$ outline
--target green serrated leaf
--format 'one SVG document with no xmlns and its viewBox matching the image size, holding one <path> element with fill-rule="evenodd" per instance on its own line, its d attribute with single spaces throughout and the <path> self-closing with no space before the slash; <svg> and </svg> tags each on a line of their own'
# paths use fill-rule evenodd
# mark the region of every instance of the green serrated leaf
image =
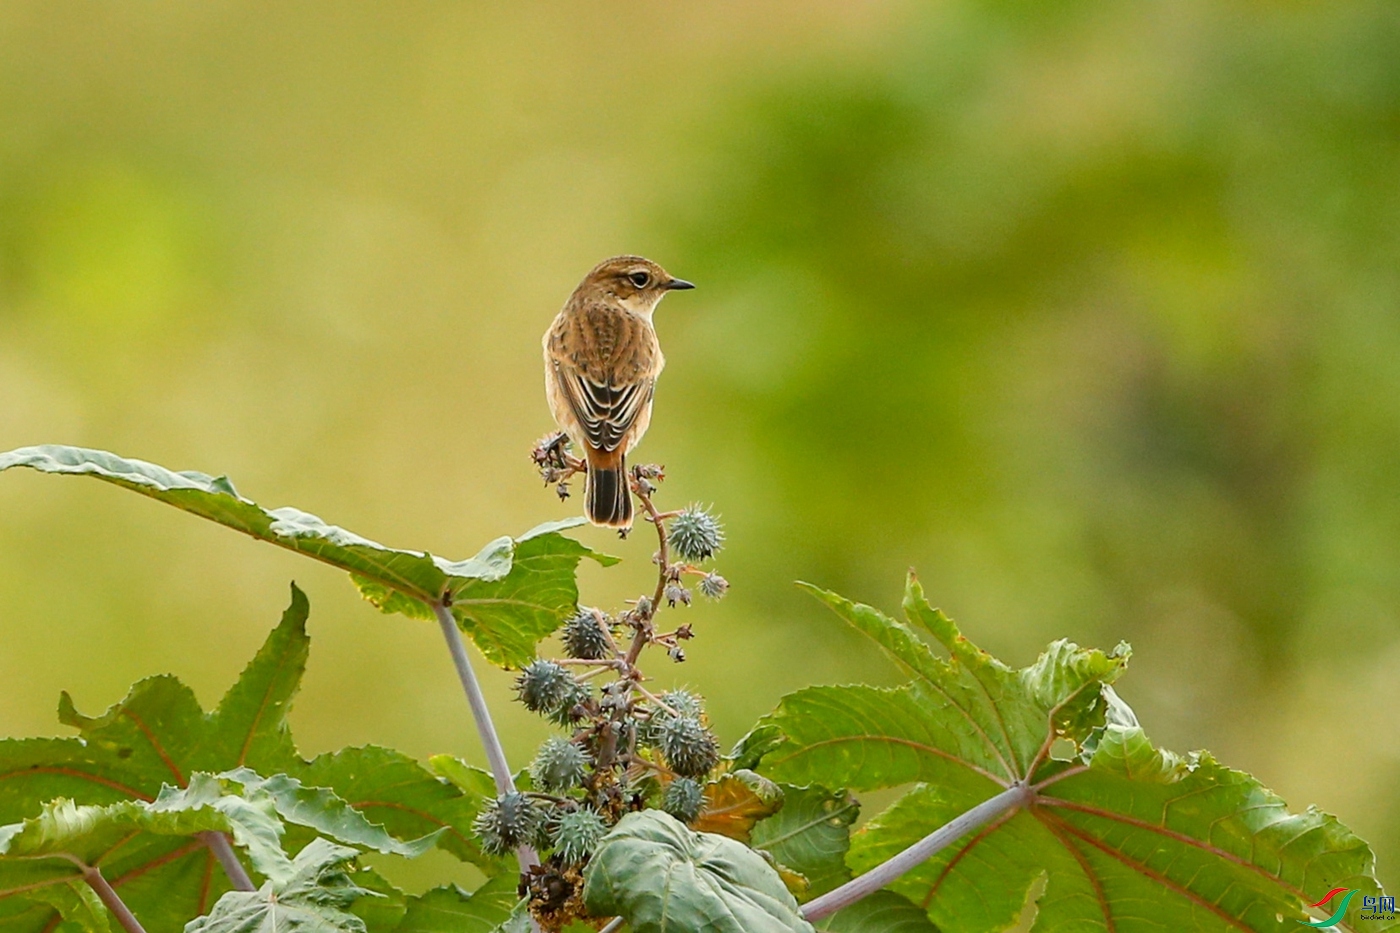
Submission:
<svg viewBox="0 0 1400 933">
<path fill-rule="evenodd" d="M 399 841 L 382 826 L 372 822 L 340 796 L 323 787 L 310 787 L 284 773 L 263 778 L 246 767 L 218 775 L 221 779 L 239 784 L 243 789 L 243 796 L 255 802 L 266 798 L 281 817 L 289 822 L 310 828 L 340 842 L 374 850 L 382 853 L 414 858 L 431 849 L 445 829 L 439 828 L 418 838 L 407 841 Z"/>
<path fill-rule="evenodd" d="M 753 830 L 751 844 L 755 849 L 769 853 L 781 865 L 804 876 L 809 884 L 802 900 L 828 892 L 851 877 L 845 861 L 850 842 L 851 827 L 859 816 L 860 803 L 844 791 L 832 791 L 819 786 L 800 787 L 781 785 L 784 796 L 783 806 L 776 814 L 758 823 Z"/>
<path fill-rule="evenodd" d="M 580 559 L 587 557 L 606 567 L 616 563 L 617 558 L 597 552 L 558 532 L 580 523 L 576 520 L 543 524 L 516 539 L 512 570 L 503 580 L 493 581 L 463 577 L 460 583 L 454 581 L 452 610 L 459 624 L 490 661 L 518 668 L 534 658 L 538 642 L 553 633 L 576 610 L 578 596 L 575 572 Z"/>
<path fill-rule="evenodd" d="M 759 770 L 780 782 L 802 785 L 837 782 L 857 790 L 869 790 L 927 780 L 956 787 L 972 802 L 990 797 L 1001 788 L 1001 777 L 995 770 L 997 759 L 954 710 L 951 716 L 938 695 L 912 684 L 896 688 L 853 686 L 807 688 L 786 696 L 768 720 L 782 728 L 786 740 L 765 758 Z"/>
<path fill-rule="evenodd" d="M 255 869 L 268 878 L 284 879 L 291 870 L 291 864 L 283 851 L 281 840 L 283 828 L 270 799 L 255 800 L 225 793 L 218 779 L 212 775 L 198 773 L 191 776 L 188 787 L 180 789 L 165 787 L 154 802 L 144 806 L 148 831 L 169 835 L 190 835 L 187 823 L 214 812 L 224 817 L 224 824 L 201 826 L 195 831 L 214 830 L 231 833 L 234 843 L 246 851 Z"/>
<path fill-rule="evenodd" d="M 728 756 L 734 769 L 757 769 L 765 756 L 784 742 L 783 732 L 776 725 L 769 723 L 761 723 L 738 741 Z"/>
<path fill-rule="evenodd" d="M 458 758 L 448 755 L 436 755 L 429 758 L 428 765 L 432 772 L 459 789 L 469 797 L 479 800 L 496 797 L 497 792 L 493 776 L 486 770 L 473 766 Z"/>
<path fill-rule="evenodd" d="M 435 888 L 409 900 L 407 912 L 395 933 L 489 933 L 508 921 L 520 900 L 516 892 L 518 877 L 504 874 L 488 881 L 474 892 L 468 893 L 455 885 Z"/>
<path fill-rule="evenodd" d="M 423 552 L 389 548 L 294 508 L 266 509 L 238 495 L 227 478 L 195 472 L 176 472 L 142 461 L 123 458 L 108 452 L 60 445 L 43 445 L 0 453 L 0 471 L 21 466 L 48 473 L 90 476 L 137 492 L 275 545 L 301 553 L 351 573 L 367 597 L 385 610 L 420 617 L 427 615 L 427 603 L 449 593 L 457 622 L 492 662 L 517 667 L 532 659 L 537 642 L 552 632 L 576 608 L 577 594 L 574 571 L 584 556 L 606 565 L 617 561 L 558 533 L 583 522 L 578 518 L 539 526 L 517 539 L 497 538 L 471 559 L 453 562 Z"/>
<path fill-rule="evenodd" d="M 0 827 L 0 888 L 19 888 L 51 879 L 67 880 L 80 877 L 83 866 L 95 864 L 136 829 L 145 810 L 141 804 L 127 802 L 101 807 L 77 805 L 70 800 L 60 798 L 45 805 L 39 815 L 18 823 Z M 223 820 L 215 818 L 208 823 L 223 829 Z"/>
<path fill-rule="evenodd" d="M 44 919 L 44 927 L 34 929 L 49 929 L 52 923 L 50 908 L 56 912 L 61 921 L 56 929 L 62 933 L 73 933 L 78 930 L 88 933 L 108 933 L 113 927 L 108 910 L 92 888 L 84 882 L 74 880 L 25 892 L 24 896 L 14 900 L 27 906 L 33 920 Z M 0 917 L 0 929 L 8 933 L 17 933 L 16 929 Z"/>
<path fill-rule="evenodd" d="M 46 865 L 42 873 L 68 877 L 82 866 L 103 863 L 115 849 L 132 845 L 135 833 L 148 833 L 161 836 L 192 836 L 205 831 L 233 832 L 239 825 L 275 844 L 277 821 L 271 816 L 250 812 L 246 800 L 219 796 L 215 781 L 198 781 L 191 791 L 170 789 L 151 805 L 130 801 L 102 806 L 83 806 L 61 797 L 44 805 L 39 815 L 19 823 L 0 827 L 0 861 L 5 862 L 7 872 L 26 872 L 35 866 Z"/>
<path fill-rule="evenodd" d="M 352 883 L 378 896 L 359 897 L 348 909 L 365 922 L 367 933 L 395 933 L 400 926 L 406 913 L 410 897 L 373 869 L 362 866 L 351 874 Z"/>
<path fill-rule="evenodd" d="M 592 916 L 624 916 L 634 933 L 779 933 L 783 931 L 811 932 L 812 928 L 798 913 L 797 904 L 774 869 L 750 848 L 723 836 L 693 832 L 662 811 L 648 810 L 623 816 L 595 853 L 585 871 L 585 905 Z"/>
<path fill-rule="evenodd" d="M 294 583 L 291 588 L 291 601 L 281 620 L 208 719 L 199 756 L 192 764 L 202 770 L 215 771 L 247 766 L 263 774 L 286 772 L 300 762 L 285 718 L 300 687 L 310 649 L 306 626 L 310 610 L 308 598 Z"/>
<path fill-rule="evenodd" d="M 40 812 L 43 803 L 62 796 L 82 805 L 153 802 L 169 787 L 190 786 L 199 771 L 221 771 L 242 765 L 282 767 L 293 752 L 284 717 L 300 680 L 308 646 L 305 630 L 308 607 L 304 596 L 293 586 L 291 603 L 280 623 L 215 712 L 206 715 L 190 690 L 173 677 L 153 677 L 137 683 L 124 699 L 99 717 L 82 716 L 65 693 L 60 702 L 60 720 L 80 730 L 79 738 L 0 740 L 0 822 L 15 822 Z M 197 840 L 144 834 L 103 858 L 104 873 L 151 933 L 177 932 L 190 917 L 207 910 L 229 886 L 212 853 Z M 264 847 L 260 854 L 276 865 L 276 855 Z M 253 832 L 246 820 L 241 832 Z"/>
<path fill-rule="evenodd" d="M 815 924 L 818 930 L 830 933 L 938 933 L 938 929 L 931 923 L 924 909 L 905 898 L 889 890 L 881 890 L 823 919 Z"/>
<path fill-rule="evenodd" d="M 1034 931 L 1077 930 L 1286 931 L 1309 917 L 1304 908 L 1335 886 L 1379 894 L 1371 851 L 1335 819 L 1312 810 L 1296 815 L 1251 776 L 1224 768 L 1203 752 L 1183 758 L 1153 747 L 1130 710 L 1108 685 L 1122 673 L 1127 648 L 1104 654 L 1056 641 L 1031 667 L 1014 671 L 975 647 L 945 616 L 930 607 L 912 576 L 904 599 L 908 626 L 824 592 L 817 596 L 888 650 L 914 678 L 895 689 L 833 687 L 805 689 L 784 699 L 767 723 L 782 729 L 784 742 L 765 756 L 760 769 L 781 780 L 806 781 L 820 777 L 871 790 L 918 780 L 924 782 L 853 836 L 847 862 L 857 873 L 866 872 L 1016 781 L 1037 788 L 1035 807 L 1011 811 L 966 835 L 889 886 L 927 909 L 940 928 L 980 933 L 1003 930 L 1015 923 L 1028 897 L 1042 879 Z M 1077 761 L 1057 761 L 1046 754 L 1057 737 L 1076 743 Z M 1356 916 L 1344 928 L 1369 933 L 1398 925 Z M 948 650 L 951 660 L 940 660 L 914 635 L 916 625 Z"/>
<path fill-rule="evenodd" d="M 491 933 L 532 933 L 533 927 L 532 919 L 528 909 L 528 900 L 522 899 L 516 903 L 505 921 L 495 928 Z"/>
<path fill-rule="evenodd" d="M 330 788 L 368 818 L 380 824 L 401 840 L 437 833 L 437 845 L 461 859 L 472 862 L 491 875 L 500 870 L 504 862 L 482 852 L 470 827 L 485 799 L 494 798 L 496 789 L 488 774 L 485 783 L 468 782 L 466 786 L 445 780 L 402 752 L 375 746 L 349 748 L 320 756 L 298 769 L 297 776 L 307 785 Z"/>
<path fill-rule="evenodd" d="M 1016 672 L 970 643 L 944 614 L 928 606 L 917 579 L 910 575 L 904 606 L 911 623 L 923 627 L 949 651 L 952 660 L 937 659 L 911 626 L 891 619 L 874 609 L 809 586 L 803 586 L 857 628 L 869 635 L 915 678 L 908 687 L 885 692 L 893 717 L 906 719 L 901 726 L 872 735 L 855 721 L 861 713 L 853 713 L 829 730 L 831 741 L 814 751 L 820 759 L 856 761 L 865 751 L 878 757 L 867 767 L 850 768 L 852 777 L 830 775 L 815 779 L 855 787 L 890 786 L 876 775 L 883 757 L 898 760 L 909 775 L 901 781 L 938 779 L 917 773 L 921 766 L 940 773 L 948 768 L 925 759 L 933 757 L 999 785 L 1020 779 L 1044 743 L 1052 713 L 1063 737 L 1080 744 L 1103 719 L 1102 686 L 1115 680 L 1127 665 L 1126 647 L 1110 654 L 1057 641 L 1031 668 Z M 805 751 L 788 743 L 768 755 L 765 769 L 784 777 Z M 860 697 L 862 709 L 885 702 L 868 693 Z M 836 694 L 813 693 L 813 702 L 830 703 Z M 792 737 L 780 713 L 771 720 Z M 856 733 L 843 740 L 841 728 L 857 727 Z"/>
<path fill-rule="evenodd" d="M 50 923 L 55 911 L 63 920 L 97 933 L 106 929 L 107 913 L 98 902 L 96 908 L 81 877 L 87 868 L 96 865 L 133 910 L 141 906 L 148 930 L 178 929 L 194 912 L 198 897 L 193 890 L 166 889 L 159 900 L 146 901 L 138 888 L 134 897 L 127 883 L 183 858 L 183 853 L 205 847 L 198 834 L 213 832 L 229 833 L 250 851 L 255 865 L 269 874 L 285 875 L 290 866 L 278 843 L 280 824 L 271 814 L 241 798 L 220 794 L 218 782 L 208 775 L 195 775 L 188 789 L 166 788 L 154 802 L 127 801 L 88 807 L 62 798 L 45 804 L 38 816 L 0 828 L 0 903 L 40 905 L 32 914 Z"/>
<path fill-rule="evenodd" d="M 293 587 L 291 605 L 258 654 L 213 713 L 205 715 L 189 690 L 173 677 L 150 678 L 134 686 L 126 698 L 99 717 L 82 716 L 68 699 L 62 705 L 63 720 L 81 730 L 79 739 L 0 740 L 0 822 L 18 822 L 41 811 L 44 802 L 63 796 L 81 805 L 150 804 L 159 812 L 206 806 L 225 810 L 220 827 L 249 848 L 259 871 L 284 872 L 287 864 L 278 847 L 277 800 L 287 815 L 373 848 L 411 855 L 427 843 L 404 843 L 441 831 L 440 845 L 493 873 L 502 863 L 480 855 L 469 828 L 481 800 L 444 782 L 404 755 L 381 749 L 351 749 L 306 763 L 296 759 L 285 717 L 299 684 L 307 653 L 305 597 Z M 212 853 L 198 840 L 144 832 L 101 858 L 104 872 L 151 933 L 174 933 L 191 917 L 206 911 L 229 886 Z M 302 786 L 280 785 L 290 796 L 233 795 L 200 768 L 222 773 L 240 766 L 287 768 Z M 332 822 L 334 800 L 311 789 L 324 786 L 356 808 L 365 821 L 342 810 Z M 53 908 L 31 905 L 20 912 L 28 919 L 41 915 L 40 930 L 54 918 Z M 285 843 L 294 850 L 311 840 L 311 831 L 294 825 Z M 3 896 L 10 886 L 0 881 L 0 919 L 16 902 Z M 308 813 L 294 806 L 300 798 L 314 805 Z"/>
<path fill-rule="evenodd" d="M 354 883 L 347 864 L 356 856 L 355 850 L 317 839 L 299 853 L 288 878 L 268 882 L 256 892 L 231 891 L 220 898 L 208 915 L 195 918 L 184 927 L 186 933 L 367 933 L 364 921 L 349 909 L 361 897 L 374 896 L 373 892 Z"/>
<path fill-rule="evenodd" d="M 59 721 L 78 730 L 87 749 L 89 758 L 98 769 L 119 772 L 122 777 L 119 789 L 124 795 L 150 799 L 166 783 L 183 785 L 187 774 L 199 769 L 193 758 L 200 747 L 200 733 L 205 724 L 205 715 L 192 691 L 172 675 L 162 675 L 141 680 L 131 688 L 126 697 L 101 716 L 91 717 L 79 714 L 66 690 L 60 697 Z"/>
<path fill-rule="evenodd" d="M 1037 853 L 1024 835 L 1030 818 L 1020 813 L 988 833 L 974 833 L 900 878 L 888 887 L 918 903 L 927 903 L 932 920 L 942 923 L 945 915 L 957 914 L 958 922 L 951 928 L 981 931 L 1003 930 L 1015 923 L 1038 872 L 1065 873 L 1073 871 L 1072 859 L 1066 852 L 1050 849 Z M 886 860 L 967 809 L 936 785 L 919 785 L 853 835 L 848 864 L 859 875 Z M 996 866 L 999 883 L 974 897 L 972 891 L 989 866 Z M 965 851 L 976 857 L 968 865 L 966 856 L 953 863 L 957 853 Z"/>
<path fill-rule="evenodd" d="M 305 626 L 309 609 L 305 596 L 293 585 L 291 603 L 282 620 L 215 712 L 206 715 L 190 689 L 172 676 L 151 677 L 135 684 L 124 699 L 97 718 L 80 714 L 66 692 L 60 699 L 59 720 L 79 730 L 80 738 L 0 740 L 0 821 L 16 821 L 36 812 L 42 803 L 61 795 L 90 805 L 125 800 L 153 800 L 165 785 L 183 786 L 196 771 L 218 772 L 243 766 L 279 770 L 295 759 L 285 717 L 300 682 L 308 647 Z"/>
</svg>

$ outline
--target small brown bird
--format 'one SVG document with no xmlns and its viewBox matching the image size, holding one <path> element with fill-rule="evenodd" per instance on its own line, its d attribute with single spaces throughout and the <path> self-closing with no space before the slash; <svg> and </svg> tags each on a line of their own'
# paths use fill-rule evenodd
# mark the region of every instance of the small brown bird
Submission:
<svg viewBox="0 0 1400 933">
<path fill-rule="evenodd" d="M 649 427 L 655 384 L 665 362 L 652 322 L 653 311 L 668 291 L 693 288 L 692 283 L 672 277 L 656 263 L 638 256 L 618 256 L 599 263 L 578 285 L 543 337 L 546 393 L 555 421 L 584 455 L 587 467 L 585 512 L 592 524 L 623 529 L 631 528 L 633 512 L 625 459 Z"/>
</svg>

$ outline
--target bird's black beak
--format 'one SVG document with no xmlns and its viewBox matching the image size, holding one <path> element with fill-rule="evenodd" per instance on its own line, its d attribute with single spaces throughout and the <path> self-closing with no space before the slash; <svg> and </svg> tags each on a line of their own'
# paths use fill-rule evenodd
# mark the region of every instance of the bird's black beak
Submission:
<svg viewBox="0 0 1400 933">
<path fill-rule="evenodd" d="M 669 280 L 665 286 L 667 290 L 686 290 L 695 288 L 694 284 L 685 280 L 673 278 Z"/>
</svg>

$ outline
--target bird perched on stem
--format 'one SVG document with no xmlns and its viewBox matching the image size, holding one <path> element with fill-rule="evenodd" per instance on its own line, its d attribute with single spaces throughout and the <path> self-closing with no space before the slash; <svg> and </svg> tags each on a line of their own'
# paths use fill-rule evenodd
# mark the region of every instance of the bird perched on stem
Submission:
<svg viewBox="0 0 1400 933">
<path fill-rule="evenodd" d="M 585 514 L 593 524 L 625 530 L 632 525 L 633 509 L 626 473 L 626 457 L 649 427 L 655 384 L 665 362 L 652 322 L 654 308 L 669 291 L 694 288 L 691 283 L 671 276 L 656 263 L 638 256 L 619 256 L 603 261 L 583 278 L 543 337 L 546 394 L 556 423 L 584 455 L 586 474 Z"/>
</svg>

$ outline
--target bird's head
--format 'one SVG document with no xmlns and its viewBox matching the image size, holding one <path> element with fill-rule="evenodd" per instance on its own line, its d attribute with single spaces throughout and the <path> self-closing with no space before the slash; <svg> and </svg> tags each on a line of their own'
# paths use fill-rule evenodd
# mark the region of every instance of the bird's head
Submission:
<svg viewBox="0 0 1400 933">
<path fill-rule="evenodd" d="M 584 279 L 578 290 L 585 296 L 609 299 L 636 313 L 650 315 L 666 292 L 694 288 L 692 283 L 672 276 L 656 263 L 639 256 L 625 255 L 608 259 L 597 265 Z"/>
</svg>

